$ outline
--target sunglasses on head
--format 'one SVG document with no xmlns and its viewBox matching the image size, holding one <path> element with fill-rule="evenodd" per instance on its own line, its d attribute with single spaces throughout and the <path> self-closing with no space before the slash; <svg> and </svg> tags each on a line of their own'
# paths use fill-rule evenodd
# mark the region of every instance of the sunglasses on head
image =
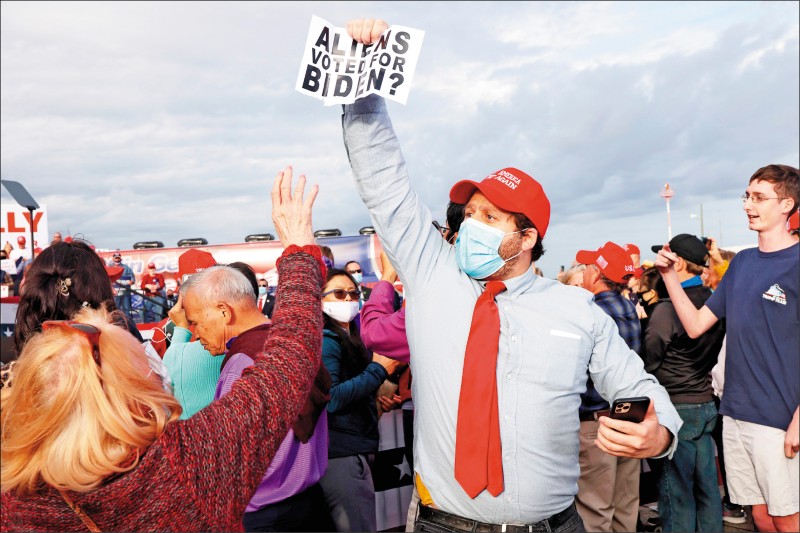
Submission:
<svg viewBox="0 0 800 533">
<path fill-rule="evenodd" d="M 99 343 L 101 331 L 92 325 L 69 320 L 52 320 L 46 321 L 42 324 L 42 331 L 46 331 L 50 329 L 59 328 L 78 333 L 87 339 L 92 346 L 94 362 L 100 367 L 101 363 L 99 347 Z"/>
<path fill-rule="evenodd" d="M 347 291 L 343 289 L 334 289 L 329 291 L 323 292 L 321 296 L 324 297 L 332 293 L 333 293 L 337 300 L 345 300 L 348 294 L 352 300 L 358 300 L 361 294 L 359 290 L 353 290 Z"/>
</svg>

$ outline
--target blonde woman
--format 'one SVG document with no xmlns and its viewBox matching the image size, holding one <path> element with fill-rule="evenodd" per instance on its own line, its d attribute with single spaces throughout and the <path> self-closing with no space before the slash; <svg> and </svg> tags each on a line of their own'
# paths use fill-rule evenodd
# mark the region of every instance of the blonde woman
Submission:
<svg viewBox="0 0 800 533">
<path fill-rule="evenodd" d="M 286 249 L 277 263 L 280 279 L 271 335 L 252 367 L 227 396 L 203 409 L 189 420 L 179 421 L 180 406 L 162 387 L 158 377 L 150 373 L 143 347 L 124 330 L 110 323 L 108 311 L 86 309 L 75 315 L 75 321 L 52 321 L 42 325 L 43 331 L 29 338 L 15 367 L 13 385 L 4 395 L 2 407 L 1 530 L 6 531 L 242 531 L 242 515 L 272 458 L 303 403 L 320 362 L 322 323 L 320 296 L 326 272 L 311 232 L 311 206 L 317 191 L 316 185 L 303 201 L 304 177 L 300 178 L 294 197 L 291 193 L 291 167 L 278 174 L 273 189 L 273 221 Z"/>
</svg>

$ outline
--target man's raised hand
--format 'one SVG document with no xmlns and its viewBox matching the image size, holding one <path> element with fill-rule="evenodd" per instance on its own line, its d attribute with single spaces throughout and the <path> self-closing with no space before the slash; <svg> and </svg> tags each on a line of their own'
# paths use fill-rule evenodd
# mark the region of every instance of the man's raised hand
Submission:
<svg viewBox="0 0 800 533">
<path fill-rule="evenodd" d="M 384 21 L 380 19 L 355 19 L 347 23 L 347 30 L 349 35 L 355 40 L 360 43 L 367 45 L 371 44 L 377 41 L 383 32 L 388 28 L 388 24 Z"/>
</svg>

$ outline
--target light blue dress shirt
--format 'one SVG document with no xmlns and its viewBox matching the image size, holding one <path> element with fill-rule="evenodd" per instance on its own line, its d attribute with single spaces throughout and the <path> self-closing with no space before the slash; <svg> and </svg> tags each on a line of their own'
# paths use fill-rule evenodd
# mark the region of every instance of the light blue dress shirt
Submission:
<svg viewBox="0 0 800 533">
<path fill-rule="evenodd" d="M 610 401 L 618 397 L 651 396 L 661 423 L 676 436 L 681 423 L 665 389 L 644 370 L 642 360 L 625 345 L 612 319 L 593 303 L 589 292 L 535 275 L 529 268 L 524 275 L 505 281 L 508 289 L 497 297 L 501 326 L 497 365 L 498 399 L 505 488 L 497 498 L 484 491 L 472 500 L 454 479 L 454 457 L 457 413 L 464 354 L 475 302 L 482 291 L 482 284 L 468 277 L 457 266 L 454 250 L 433 227 L 431 213 L 410 186 L 405 163 L 382 98 L 370 96 L 345 107 L 343 119 L 344 138 L 357 186 L 383 246 L 403 282 L 407 301 L 407 330 L 414 376 L 412 391 L 416 408 L 414 427 L 414 464 L 438 509 L 486 523 L 533 523 L 568 508 L 577 492 L 580 393 L 584 391 L 588 372 L 601 394 Z M 671 455 L 677 443 L 676 438 L 668 451 Z"/>
</svg>

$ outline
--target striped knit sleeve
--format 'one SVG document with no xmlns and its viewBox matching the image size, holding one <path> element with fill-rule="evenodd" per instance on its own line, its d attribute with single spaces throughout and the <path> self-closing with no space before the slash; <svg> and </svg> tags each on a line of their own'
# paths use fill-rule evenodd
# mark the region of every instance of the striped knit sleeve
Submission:
<svg viewBox="0 0 800 533">
<path fill-rule="evenodd" d="M 243 512 L 267 469 L 268 465 L 298 414 L 309 393 L 310 387 L 320 363 L 322 332 L 322 317 L 320 296 L 324 281 L 324 268 L 318 246 L 298 247 L 293 246 L 286 249 L 278 262 L 279 281 L 277 302 L 270 334 L 262 352 L 254 356 L 254 365 L 245 370 L 228 394 L 188 420 L 176 423 L 164 436 L 170 444 L 167 454 L 177 475 L 182 478 L 194 501 L 211 524 L 219 524 L 231 531 L 240 529 Z"/>
</svg>

